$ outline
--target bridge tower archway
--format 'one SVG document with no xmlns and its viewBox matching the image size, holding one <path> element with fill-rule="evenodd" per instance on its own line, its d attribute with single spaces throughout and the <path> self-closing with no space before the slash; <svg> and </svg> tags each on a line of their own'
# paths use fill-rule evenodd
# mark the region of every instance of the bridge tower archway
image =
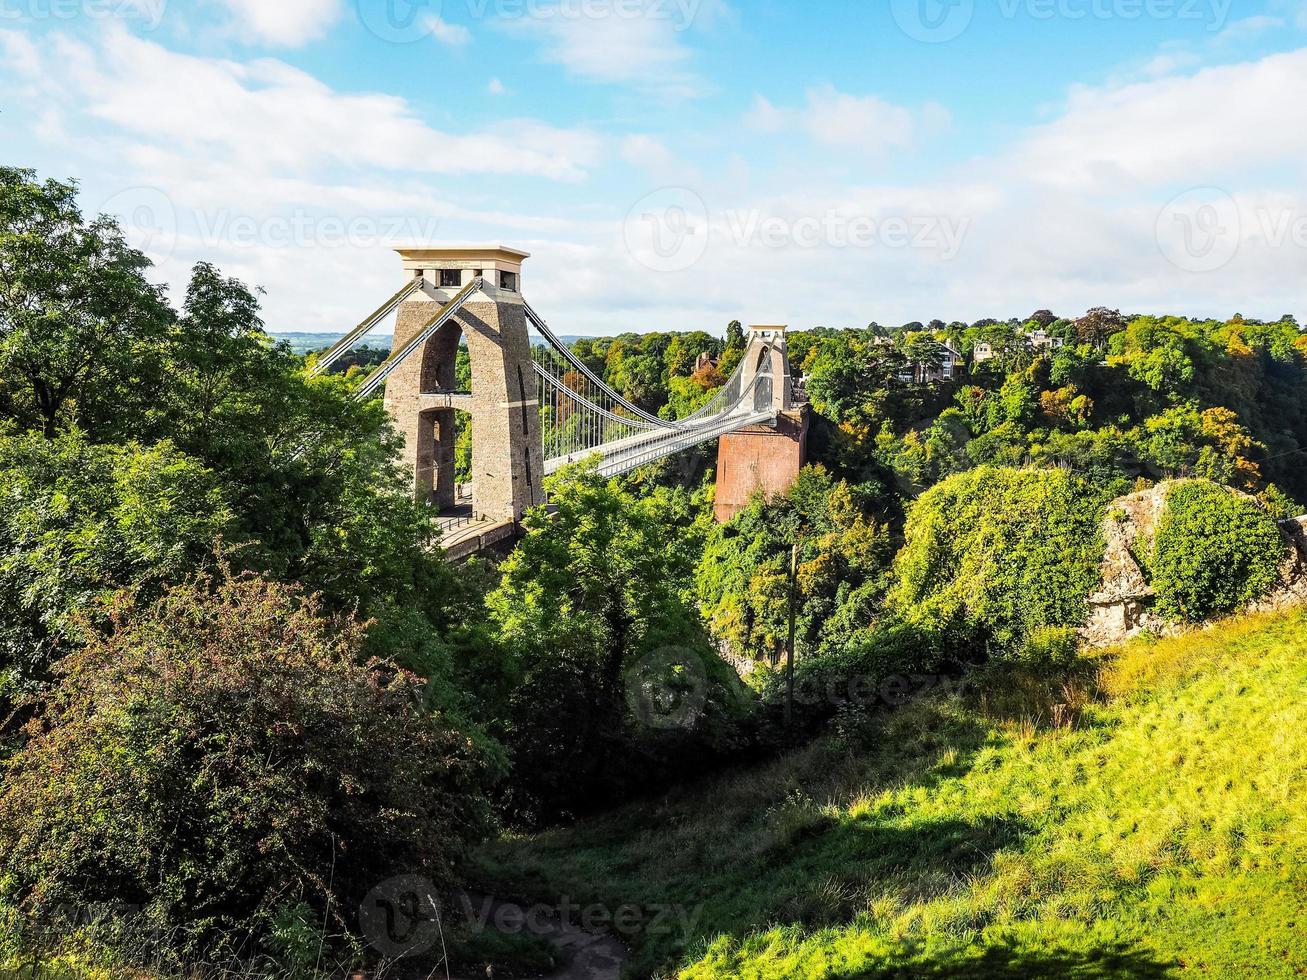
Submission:
<svg viewBox="0 0 1307 980">
<path fill-rule="evenodd" d="M 402 465 L 413 474 L 414 497 L 447 508 L 455 504 L 455 464 L 456 410 L 471 416 L 473 509 L 476 516 L 495 522 L 520 521 L 530 507 L 543 503 L 544 465 L 538 413 L 539 400 L 521 286 L 522 264 L 530 254 L 499 245 L 444 248 L 421 247 L 398 249 L 407 276 L 423 280 L 420 287 L 398 306 L 394 343 L 397 350 L 424 332 L 440 313 L 479 278 L 481 283 L 452 318 L 432 334 L 415 354 L 400 363 L 386 379 L 385 405 L 404 440 Z M 458 349 L 465 339 L 471 364 L 471 391 L 456 391 Z"/>
<path fill-rule="evenodd" d="M 742 390 L 746 390 L 758 377 L 771 377 L 771 404 L 762 407 L 770 407 L 779 412 L 794 409 L 793 388 L 786 339 L 787 326 L 750 326 L 749 343 L 744 356 L 745 372 L 742 378 Z"/>
<path fill-rule="evenodd" d="M 728 521 L 746 507 L 756 494 L 760 493 L 769 498 L 787 493 L 806 463 L 810 413 L 807 404 L 796 405 L 789 361 L 785 326 L 752 326 L 743 362 L 742 392 L 754 384 L 754 410 L 772 410 L 775 414 L 774 423 L 751 426 L 723 434 L 719 442 L 716 481 L 715 517 L 721 522 Z"/>
</svg>

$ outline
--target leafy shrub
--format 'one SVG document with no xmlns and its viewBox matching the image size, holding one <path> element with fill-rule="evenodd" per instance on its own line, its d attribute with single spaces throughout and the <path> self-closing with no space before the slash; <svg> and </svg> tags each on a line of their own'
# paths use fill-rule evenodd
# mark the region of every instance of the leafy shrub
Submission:
<svg viewBox="0 0 1307 980">
<path fill-rule="evenodd" d="M 1053 676 L 1075 664 L 1079 657 L 1079 644 L 1076 630 L 1068 627 L 1037 627 L 1027 636 L 1015 658 L 1017 664 L 1032 673 L 1049 676 Z"/>
<path fill-rule="evenodd" d="M 1208 481 L 1187 481 L 1169 491 L 1165 509 L 1157 527 L 1151 559 L 1152 584 L 1157 594 L 1157 609 L 1162 615 L 1194 622 L 1233 611 L 1264 596 L 1275 583 L 1285 543 L 1273 519 L 1255 503 Z"/>
<path fill-rule="evenodd" d="M 1097 583 L 1104 546 L 1099 527 L 1100 497 L 1088 483 L 1062 471 L 981 467 L 949 478 L 923 494 L 911 510 L 906 529 L 906 543 L 896 561 L 897 582 L 891 598 L 909 622 L 935 630 L 948 630 L 964 643 L 987 643 L 993 652 L 1012 651 L 1039 626 L 1080 626 L 1087 614 L 1086 599 Z"/>
<path fill-rule="evenodd" d="M 815 728 L 834 716 L 842 727 L 850 725 L 854 715 L 863 715 L 896 706 L 917 693 L 923 693 L 938 681 L 951 656 L 951 644 L 947 636 L 903 622 L 886 621 L 857 641 L 836 652 L 802 658 L 796 662 L 793 719 L 797 726 Z M 780 713 L 785 702 L 788 684 L 784 669 L 766 672 L 760 684 L 763 709 L 774 716 Z"/>
<path fill-rule="evenodd" d="M 339 935 L 370 888 L 403 871 L 447 883 L 459 848 L 488 825 L 482 786 L 487 764 L 472 740 L 420 706 L 420 681 L 386 662 L 358 663 L 364 628 L 322 616 L 318 602 L 296 589 L 249 576 L 175 586 L 150 608 L 120 603 L 113 631 L 90 642 L 61 663 L 62 682 L 48 698 L 44 717 L 30 725 L 30 739 L 9 762 L 0 798 L 0 902 L 15 906 L 31 933 L 59 933 L 67 910 L 110 909 L 124 957 L 145 957 L 147 936 L 157 937 L 152 953 L 166 959 L 286 950 L 288 910 Z"/>
</svg>

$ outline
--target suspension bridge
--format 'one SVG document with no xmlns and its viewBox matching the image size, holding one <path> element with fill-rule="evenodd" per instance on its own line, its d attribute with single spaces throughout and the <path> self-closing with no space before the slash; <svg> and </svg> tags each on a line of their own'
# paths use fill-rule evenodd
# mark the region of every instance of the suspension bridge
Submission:
<svg viewBox="0 0 1307 980">
<path fill-rule="evenodd" d="M 543 478 L 571 463 L 593 459 L 601 475 L 616 476 L 699 445 L 738 434 L 734 454 L 760 458 L 736 460 L 733 499 L 760 487 L 766 492 L 782 492 L 803 463 L 807 415 L 796 406 L 783 327 L 754 327 L 741 363 L 703 406 L 684 418 L 670 419 L 651 414 L 613 389 L 559 338 L 521 295 L 522 265 L 529 253 L 500 246 L 399 249 L 407 278 L 404 286 L 319 358 L 313 372 L 324 372 L 391 316 L 396 316 L 393 352 L 361 384 L 354 397 L 368 399 L 384 387 L 386 407 L 405 440 L 404 463 L 412 474 L 415 497 L 432 502 L 442 516 L 445 549 L 452 554 L 470 553 L 515 534 L 527 509 L 545 503 Z M 455 478 L 457 412 L 467 413 L 472 431 L 471 501 L 463 504 Z M 458 384 L 458 350 L 467 347 L 471 385 Z M 725 440 L 719 453 L 719 484 L 728 453 Z"/>
</svg>

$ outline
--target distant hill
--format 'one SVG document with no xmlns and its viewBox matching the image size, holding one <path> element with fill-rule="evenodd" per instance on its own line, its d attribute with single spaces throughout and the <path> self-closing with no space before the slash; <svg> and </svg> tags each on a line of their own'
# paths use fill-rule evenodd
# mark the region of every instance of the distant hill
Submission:
<svg viewBox="0 0 1307 980">
<path fill-rule="evenodd" d="M 340 339 L 340 333 L 291 332 L 271 332 L 270 334 L 275 340 L 287 343 L 295 353 L 303 354 L 328 348 Z M 393 343 L 393 336 L 389 334 L 369 335 L 360 345 L 379 350 L 389 350 Z M 574 335 L 561 335 L 560 339 L 569 345 L 582 338 Z"/>
<path fill-rule="evenodd" d="M 270 335 L 277 341 L 285 342 L 297 353 L 303 354 L 328 348 L 340 339 L 341 333 L 271 332 Z M 388 334 L 370 335 L 359 345 L 381 350 L 389 350 L 393 342 L 393 336 Z"/>
</svg>

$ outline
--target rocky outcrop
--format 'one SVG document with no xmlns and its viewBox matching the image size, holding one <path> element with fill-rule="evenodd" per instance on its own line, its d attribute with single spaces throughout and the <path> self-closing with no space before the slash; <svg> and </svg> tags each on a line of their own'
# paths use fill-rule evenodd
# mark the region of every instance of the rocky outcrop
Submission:
<svg viewBox="0 0 1307 980">
<path fill-rule="evenodd" d="M 1106 545 L 1099 590 L 1089 597 L 1090 615 L 1082 636 L 1089 645 L 1108 645 L 1147 631 L 1158 632 L 1165 630 L 1168 625 L 1151 610 L 1156 596 L 1140 556 L 1146 554 L 1163 511 L 1167 492 L 1173 484 L 1163 484 L 1116 500 L 1108 509 L 1102 531 Z"/>
<path fill-rule="evenodd" d="M 1169 491 L 1182 481 L 1168 481 L 1114 501 L 1106 515 L 1102 530 L 1106 546 L 1099 589 L 1089 597 L 1090 615 L 1081 633 L 1084 643 L 1093 646 L 1113 645 L 1146 632 L 1167 636 L 1185 629 L 1162 618 L 1153 609 L 1156 597 L 1146 569 L 1146 558 Z M 1275 610 L 1307 602 L 1307 516 L 1280 524 L 1288 547 L 1275 589 L 1249 611 Z"/>
</svg>

